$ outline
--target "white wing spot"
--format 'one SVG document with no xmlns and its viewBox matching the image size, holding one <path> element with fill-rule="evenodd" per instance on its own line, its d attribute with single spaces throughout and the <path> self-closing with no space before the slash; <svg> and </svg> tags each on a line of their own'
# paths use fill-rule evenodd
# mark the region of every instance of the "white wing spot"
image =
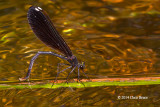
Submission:
<svg viewBox="0 0 160 107">
<path fill-rule="evenodd" d="M 42 8 L 38 7 L 36 7 L 40 10 L 42 10 Z"/>
<path fill-rule="evenodd" d="M 37 11 L 39 11 L 39 9 L 37 8 L 34 9 Z"/>
</svg>

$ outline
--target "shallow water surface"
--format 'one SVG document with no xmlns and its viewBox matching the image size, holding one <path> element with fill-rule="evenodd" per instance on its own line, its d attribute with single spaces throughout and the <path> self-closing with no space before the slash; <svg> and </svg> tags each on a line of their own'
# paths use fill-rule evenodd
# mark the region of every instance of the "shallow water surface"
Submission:
<svg viewBox="0 0 160 107">
<path fill-rule="evenodd" d="M 92 78 L 119 77 L 126 77 L 128 76 L 133 77 L 160 76 L 160 54 L 160 12 L 159 1 L 154 1 L 150 0 L 144 1 L 136 0 L 132 1 L 124 0 L 67 0 L 27 0 L 23 1 L 13 0 L 0 1 L 0 82 L 11 82 L 18 81 L 18 78 L 25 76 L 31 59 L 38 51 L 51 51 L 60 53 L 46 46 L 39 40 L 35 36 L 29 26 L 27 19 L 27 13 L 28 9 L 31 5 L 38 6 L 47 12 L 56 27 L 80 62 L 84 60 L 86 67 L 85 72 Z M 63 107 L 68 106 L 105 106 L 107 105 L 114 106 L 118 105 L 123 106 L 142 106 L 140 105 L 149 106 L 160 105 L 159 101 L 160 101 L 159 85 L 152 85 L 148 86 L 128 86 L 124 87 L 116 86 L 74 89 L 70 88 L 48 89 L 12 89 L 0 90 L 2 96 L 1 105 L 14 106 L 20 105 L 25 106 L 32 106 L 39 105 L 39 101 L 42 101 L 40 106 L 44 106 L 48 105 L 51 106 L 55 105 Z M 45 80 L 50 79 L 54 79 L 57 73 L 57 63 L 66 63 L 66 62 L 53 56 L 41 55 L 35 62 L 32 71 L 31 79 Z M 147 99 L 118 99 L 118 96 L 145 96 L 149 98 Z M 66 77 L 69 71 L 60 74 L 60 78 Z M 74 72 L 70 77 L 70 79 L 77 76 Z M 81 77 L 85 79 L 85 76 Z"/>
</svg>

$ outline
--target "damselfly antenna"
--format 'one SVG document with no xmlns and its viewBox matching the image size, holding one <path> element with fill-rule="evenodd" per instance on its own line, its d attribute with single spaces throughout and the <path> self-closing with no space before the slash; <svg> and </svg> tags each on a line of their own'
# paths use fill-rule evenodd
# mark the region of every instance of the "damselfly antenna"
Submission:
<svg viewBox="0 0 160 107">
<path fill-rule="evenodd" d="M 56 81 L 59 74 L 64 71 L 71 68 L 72 69 L 69 73 L 66 79 L 68 80 L 69 75 L 74 71 L 77 66 L 78 68 L 78 81 L 80 81 L 80 69 L 84 73 L 87 78 L 88 78 L 84 71 L 84 68 L 85 66 L 83 62 L 80 64 L 77 59 L 76 56 L 73 55 L 72 52 L 69 47 L 61 36 L 56 29 L 48 16 L 40 7 L 37 7 L 31 6 L 29 9 L 27 17 L 28 19 L 29 24 L 34 33 L 43 43 L 52 48 L 57 50 L 63 54 L 64 55 L 60 55 L 52 52 L 46 52 L 40 51 L 31 59 L 30 63 L 26 77 L 22 78 L 19 78 L 20 81 L 24 81 L 29 78 L 34 62 L 37 58 L 39 55 L 44 54 L 53 55 L 60 58 L 68 61 L 70 66 L 62 70 L 60 72 L 58 68 L 57 75 L 55 81 Z"/>
</svg>

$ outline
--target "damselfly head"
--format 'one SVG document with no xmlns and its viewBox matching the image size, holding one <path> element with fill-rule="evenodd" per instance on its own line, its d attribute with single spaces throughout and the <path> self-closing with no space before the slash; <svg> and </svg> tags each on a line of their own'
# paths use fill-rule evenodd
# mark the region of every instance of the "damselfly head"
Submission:
<svg viewBox="0 0 160 107">
<path fill-rule="evenodd" d="M 80 65 L 80 69 L 84 69 L 85 67 L 85 62 L 82 62 Z"/>
</svg>

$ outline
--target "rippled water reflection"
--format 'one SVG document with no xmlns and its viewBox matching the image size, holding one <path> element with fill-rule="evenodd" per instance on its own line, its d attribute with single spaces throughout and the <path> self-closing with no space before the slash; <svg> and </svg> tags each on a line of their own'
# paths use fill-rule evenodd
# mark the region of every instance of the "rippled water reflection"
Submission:
<svg viewBox="0 0 160 107">
<path fill-rule="evenodd" d="M 55 51 L 46 46 L 40 41 L 36 37 L 33 33 L 28 24 L 27 18 L 27 12 L 30 5 L 39 6 L 46 10 L 58 30 L 70 47 L 73 52 L 78 58 L 80 61 L 84 61 L 86 65 L 85 73 L 86 71 L 91 77 L 98 78 L 105 76 L 113 77 L 116 76 L 121 76 L 125 77 L 126 75 L 137 76 L 159 76 L 160 62 L 159 56 L 160 50 L 160 36 L 159 38 L 160 30 L 160 14 L 159 1 L 155 1 L 149 0 L 145 1 L 133 0 L 135 1 L 121 0 L 101 0 L 97 1 L 93 0 L 75 0 L 77 1 L 71 0 L 66 1 L 64 0 L 32 0 L 25 1 L 11 0 L 6 0 L 0 2 L 0 74 L 0 81 L 17 81 L 19 77 L 25 76 L 29 65 L 30 59 L 35 55 L 37 51 Z M 53 56 L 40 56 L 36 61 L 32 70 L 32 79 L 41 79 L 54 78 L 56 74 L 57 64 L 64 61 Z M 106 101 L 109 103 L 122 104 L 126 101 L 117 101 L 120 103 L 115 103 L 116 101 L 115 93 L 116 89 L 112 87 L 99 88 L 104 89 L 112 90 L 110 95 L 106 93 L 105 97 L 102 92 L 97 97 L 97 88 L 87 89 L 82 89 L 83 93 L 79 96 L 74 96 L 78 105 L 88 104 L 89 98 L 93 98 L 97 102 L 90 105 L 97 105 Z M 146 104 L 155 102 L 157 105 L 158 97 L 146 101 Z M 150 90 L 143 94 L 152 97 L 159 95 L 157 91 L 153 89 L 156 93 L 153 95 L 148 95 L 148 92 L 154 92 Z M 140 95 L 143 90 L 137 94 L 137 90 L 127 95 Z M 137 89 L 147 89 L 149 86 L 139 87 L 138 85 Z M 63 105 L 65 101 L 71 102 L 68 99 L 59 103 L 59 105 Z M 86 100 L 85 96 L 91 93 L 93 94 Z M 21 95 L 26 94 L 24 89 L 19 97 L 24 97 Z M 13 90 L 15 96 L 20 91 Z M 12 90 L 7 90 L 5 95 L 7 99 L 7 92 L 12 91 Z M 39 91 L 35 94 L 39 95 L 43 92 Z M 60 76 L 64 77 L 68 74 L 65 73 Z M 50 96 L 52 92 L 49 94 L 49 100 L 53 100 Z M 3 100 L 4 105 L 5 103 L 10 100 Z M 15 102 L 9 103 L 7 104 L 16 104 L 16 100 Z M 32 100 L 31 97 L 27 96 L 28 99 Z M 133 103 L 138 103 L 134 99 Z M 126 95 L 127 91 L 122 93 Z M 126 89 L 130 89 L 130 87 L 126 87 Z M 22 98 L 22 102 L 26 99 Z M 91 89 L 95 92 L 90 92 Z M 111 96 L 105 99 L 108 95 Z M 25 102 L 30 104 L 30 101 Z M 58 103 L 59 99 L 56 100 Z M 159 86 L 152 86 L 155 87 Z"/>
</svg>

